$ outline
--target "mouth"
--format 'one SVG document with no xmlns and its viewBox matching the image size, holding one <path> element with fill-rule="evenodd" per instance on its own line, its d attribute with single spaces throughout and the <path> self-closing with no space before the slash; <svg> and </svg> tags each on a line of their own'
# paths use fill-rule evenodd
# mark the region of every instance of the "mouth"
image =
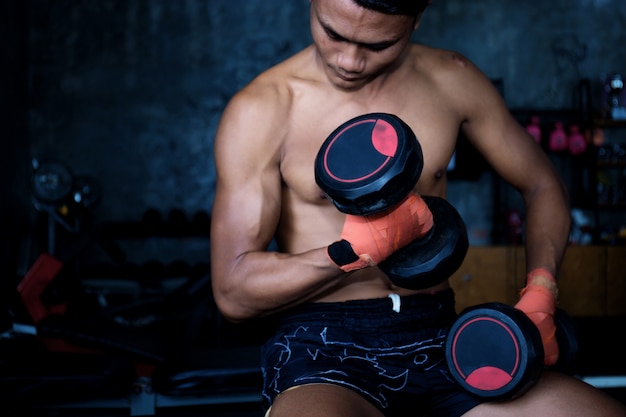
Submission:
<svg viewBox="0 0 626 417">
<path fill-rule="evenodd" d="M 338 77 L 341 80 L 345 82 L 349 82 L 350 83 L 359 81 L 359 78 L 355 77 L 347 77 L 339 74 Z"/>
<path fill-rule="evenodd" d="M 361 80 L 362 77 L 360 75 L 356 75 L 352 73 L 347 73 L 338 69 L 334 67 L 333 66 L 332 70 L 336 77 L 343 81 L 348 82 L 355 82 Z"/>
</svg>

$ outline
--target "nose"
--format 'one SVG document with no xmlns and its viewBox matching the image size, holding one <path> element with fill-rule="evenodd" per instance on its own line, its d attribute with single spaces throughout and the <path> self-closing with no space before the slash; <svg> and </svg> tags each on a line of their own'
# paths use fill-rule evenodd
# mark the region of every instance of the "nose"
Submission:
<svg viewBox="0 0 626 417">
<path fill-rule="evenodd" d="M 365 60 L 362 53 L 361 49 L 358 45 L 350 44 L 346 44 L 339 53 L 337 57 L 337 66 L 341 69 L 347 73 L 360 73 L 364 70 L 365 64 Z"/>
</svg>

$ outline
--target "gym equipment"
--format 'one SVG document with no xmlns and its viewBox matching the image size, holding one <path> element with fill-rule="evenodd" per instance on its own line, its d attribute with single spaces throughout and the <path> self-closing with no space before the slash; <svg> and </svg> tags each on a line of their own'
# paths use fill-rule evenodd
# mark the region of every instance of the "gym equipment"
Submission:
<svg viewBox="0 0 626 417">
<path fill-rule="evenodd" d="M 66 307 L 65 301 L 56 303 L 58 296 L 50 296 L 52 283 L 58 277 L 62 270 L 75 261 L 91 244 L 96 243 L 116 262 L 124 262 L 126 255 L 117 243 L 101 232 L 93 220 L 88 209 L 99 203 L 100 187 L 96 179 L 88 176 L 75 176 L 66 164 L 56 161 L 40 161 L 34 158 L 32 162 L 34 171 L 32 180 L 33 204 L 36 209 L 47 216 L 48 230 L 48 246 L 39 256 L 18 285 L 17 289 L 24 304 L 35 324 L 50 314 L 64 314 Z M 61 250 L 56 249 L 57 231 L 57 224 L 72 236 L 72 241 Z"/>
<path fill-rule="evenodd" d="M 424 237 L 415 240 L 394 253 L 378 265 L 395 285 L 404 288 L 417 290 L 434 286 L 451 276 L 461 266 L 469 246 L 465 224 L 456 209 L 444 199 L 432 196 L 423 196 L 433 215 L 433 227 Z"/>
<path fill-rule="evenodd" d="M 451 375 L 468 392 L 488 400 L 495 400 L 516 398 L 522 395 L 535 384 L 544 368 L 544 354 L 541 337 L 537 328 L 523 312 L 511 306 L 500 303 L 484 303 L 464 309 L 451 328 L 445 343 L 446 359 Z M 557 309 L 555 319 L 560 356 L 555 368 L 570 372 L 578 350 L 577 336 L 573 320 L 561 309 Z"/>
<path fill-rule="evenodd" d="M 326 195 L 341 212 L 356 215 L 369 215 L 385 210 L 403 200 L 414 187 L 420 177 L 423 167 L 423 157 L 421 147 L 411 128 L 396 116 L 384 113 L 372 113 L 359 116 L 349 120 L 334 130 L 324 142 L 318 152 L 315 163 L 315 179 Z"/>
<path fill-rule="evenodd" d="M 392 207 L 404 200 L 413 190 L 423 170 L 423 156 L 420 144 L 410 127 L 397 116 L 386 113 L 369 113 L 351 119 L 336 128 L 322 144 L 315 161 L 315 178 L 318 185 L 339 210 L 347 214 L 364 216 L 379 213 Z M 445 280 L 460 267 L 469 246 L 465 224 L 456 209 L 441 197 L 425 196 L 424 200 L 433 214 L 434 224 L 431 230 L 423 237 L 415 240 L 394 253 L 378 265 L 396 286 L 411 289 L 428 288 Z"/>
<path fill-rule="evenodd" d="M 32 190 L 34 198 L 41 202 L 49 204 L 56 204 L 61 202 L 67 198 L 72 191 L 74 184 L 74 177 L 70 168 L 65 164 L 61 162 L 52 160 L 48 161 L 40 161 L 33 158 L 32 165 L 34 170 L 32 180 Z"/>
<path fill-rule="evenodd" d="M 154 415 L 158 409 L 186 406 L 212 406 L 249 404 L 256 409 L 262 401 L 261 386 L 260 343 L 267 338 L 265 325 L 259 321 L 237 325 L 227 322 L 220 314 L 213 300 L 211 289 L 210 265 L 205 258 L 192 265 L 167 253 L 151 262 L 141 260 L 129 263 L 117 239 L 180 238 L 185 245 L 188 237 L 208 238 L 210 216 L 206 212 L 198 217 L 202 230 L 186 219 L 170 228 L 174 212 L 166 219 L 156 210 L 148 210 L 141 222 L 110 223 L 103 227 L 92 217 L 91 208 L 98 203 L 100 188 L 88 177 L 75 177 L 64 164 L 43 165 L 34 160 L 33 203 L 48 227 L 45 240 L 35 247 L 39 255 L 17 286 L 14 305 L 10 306 L 13 327 L 0 333 L 0 394 L 4 413 L 20 415 L 29 410 L 39 413 L 65 414 L 64 409 L 81 409 L 84 413 L 101 413 L 108 408 L 126 410 L 128 415 Z M 110 256 L 92 264 L 90 254 L 83 251 L 96 245 Z M 142 280 L 141 272 L 146 272 L 160 279 Z"/>
</svg>

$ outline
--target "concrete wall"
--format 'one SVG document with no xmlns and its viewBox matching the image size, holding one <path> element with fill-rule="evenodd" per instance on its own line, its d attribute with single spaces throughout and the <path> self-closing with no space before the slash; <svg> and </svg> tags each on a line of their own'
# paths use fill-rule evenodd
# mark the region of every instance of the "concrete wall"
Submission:
<svg viewBox="0 0 626 417">
<path fill-rule="evenodd" d="M 55 158 L 67 162 L 77 174 L 91 174 L 100 180 L 104 196 L 95 213 L 100 220 L 138 220 L 150 206 L 164 212 L 179 207 L 190 213 L 210 210 L 214 183 L 212 142 L 221 112 L 229 97 L 261 71 L 308 44 L 308 0 L 107 0 L 103 1 L 29 0 L 29 139 L 32 157 L 43 159 Z M 626 71 L 626 6 L 623 0 L 558 0 L 547 2 L 500 0 L 435 0 L 414 36 L 415 40 L 434 46 L 458 50 L 474 61 L 489 77 L 503 79 L 506 99 L 511 108 L 561 109 L 571 107 L 573 90 L 582 76 L 597 82 L 607 71 Z M 478 180 L 455 182 L 450 186 L 450 196 L 472 228 L 472 243 L 489 243 L 492 195 L 482 176 Z"/>
</svg>

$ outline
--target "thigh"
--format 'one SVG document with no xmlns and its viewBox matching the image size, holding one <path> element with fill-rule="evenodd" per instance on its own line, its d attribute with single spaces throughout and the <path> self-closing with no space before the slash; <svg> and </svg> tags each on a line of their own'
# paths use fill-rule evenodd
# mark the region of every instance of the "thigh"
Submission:
<svg viewBox="0 0 626 417">
<path fill-rule="evenodd" d="M 296 415 L 300 417 L 311 417 L 315 416 L 332 417 L 382 417 L 383 415 L 377 408 L 357 393 L 348 388 L 330 384 L 309 384 L 290 388 L 278 395 L 268 413 L 268 417 L 292 417 Z"/>
<path fill-rule="evenodd" d="M 568 375 L 547 371 L 542 374 L 537 384 L 521 397 L 508 401 L 483 403 L 464 414 L 463 417 L 479 417 L 502 416 L 513 417 L 520 416 L 539 416 L 544 415 L 552 417 L 570 417 L 575 416 L 596 417 L 626 417 L 626 407 L 607 394 L 584 382 Z"/>
</svg>

